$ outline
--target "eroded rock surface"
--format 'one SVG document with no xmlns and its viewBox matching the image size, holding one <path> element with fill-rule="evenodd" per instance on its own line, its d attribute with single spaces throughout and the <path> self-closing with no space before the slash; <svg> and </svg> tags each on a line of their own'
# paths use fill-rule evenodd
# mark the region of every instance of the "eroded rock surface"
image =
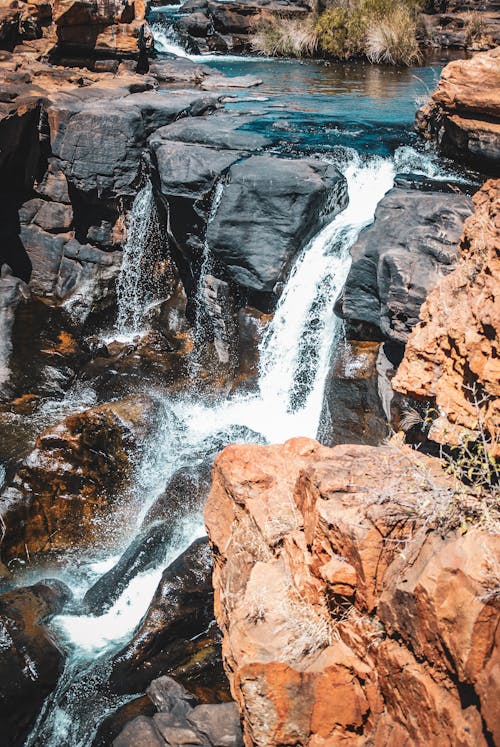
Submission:
<svg viewBox="0 0 500 747">
<path fill-rule="evenodd" d="M 55 687 L 64 667 L 65 655 L 44 626 L 44 621 L 51 616 L 59 613 L 71 596 L 70 590 L 59 581 L 44 581 L 29 587 L 20 588 L 0 594 L 0 717 L 1 721 L 0 746 L 5 747 L 21 747 L 33 724 L 46 697 Z"/>
<path fill-rule="evenodd" d="M 493 693 L 498 691 L 497 603 L 487 589 L 500 552 L 499 538 L 480 531 L 442 536 L 417 531 L 424 516 L 421 508 L 443 496 L 450 486 L 437 461 L 397 447 L 338 446 L 331 450 L 309 439 L 295 439 L 281 446 L 230 446 L 215 461 L 212 490 L 204 514 L 214 555 L 215 612 L 222 631 L 225 668 L 243 720 L 245 744 L 272 747 L 291 745 L 402 745 L 457 744 L 487 747 L 499 727 L 491 707 Z"/>
<path fill-rule="evenodd" d="M 353 262 L 337 308 L 350 326 L 362 325 L 367 329 L 374 328 L 380 330 L 384 338 L 404 345 L 412 328 L 418 322 L 420 308 L 426 297 L 442 276 L 453 269 L 458 252 L 457 248 L 465 220 L 472 211 L 472 201 L 467 195 L 427 192 L 397 187 L 391 190 L 381 201 L 377 207 L 373 224 L 363 230 L 351 250 Z"/>
<path fill-rule="evenodd" d="M 36 440 L 35 448 L 22 463 L 10 484 L 0 496 L 0 508 L 3 530 L 1 550 L 3 561 L 38 553 L 115 542 L 126 526 L 119 510 L 121 499 L 125 499 L 132 467 L 132 452 L 155 424 L 155 403 L 145 395 L 135 395 L 123 400 L 101 405 L 86 411 L 68 416 L 65 420 L 43 432 Z"/>
<path fill-rule="evenodd" d="M 432 94 L 431 101 L 418 111 L 416 117 L 416 129 L 426 137 L 436 140 L 443 152 L 460 160 L 465 160 L 480 168 L 495 172 L 500 164 L 500 46 L 490 51 L 478 53 L 468 60 L 459 60 L 451 62 L 444 68 L 436 91 Z"/>
<path fill-rule="evenodd" d="M 405 394 L 434 400 L 440 413 L 430 429 L 430 437 L 442 443 L 454 443 L 468 430 L 474 433 L 481 426 L 488 438 L 492 440 L 491 451 L 498 450 L 497 437 L 500 426 L 500 367 L 499 358 L 500 318 L 500 180 L 489 180 L 474 197 L 475 213 L 466 221 L 460 248 L 460 259 L 454 272 L 442 279 L 429 296 L 421 311 L 421 321 L 410 336 L 403 361 L 393 382 L 394 387 Z"/>
</svg>

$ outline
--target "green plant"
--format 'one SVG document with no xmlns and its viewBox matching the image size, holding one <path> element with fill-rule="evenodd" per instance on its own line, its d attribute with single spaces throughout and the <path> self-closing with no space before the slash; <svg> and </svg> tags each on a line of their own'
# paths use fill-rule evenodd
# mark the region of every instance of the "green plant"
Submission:
<svg viewBox="0 0 500 747">
<path fill-rule="evenodd" d="M 417 40 L 417 12 L 421 5 L 420 0 L 354 0 L 340 0 L 322 14 L 317 21 L 316 28 L 319 47 L 323 53 L 343 60 L 358 56 L 366 56 L 371 62 L 409 65 L 420 60 L 420 55 Z"/>
</svg>

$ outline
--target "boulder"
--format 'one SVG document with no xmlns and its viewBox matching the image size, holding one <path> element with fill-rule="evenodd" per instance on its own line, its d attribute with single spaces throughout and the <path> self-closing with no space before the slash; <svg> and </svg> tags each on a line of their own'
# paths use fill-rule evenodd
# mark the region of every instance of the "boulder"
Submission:
<svg viewBox="0 0 500 747">
<path fill-rule="evenodd" d="M 182 13 L 175 23 L 175 28 L 183 44 L 196 53 L 204 53 L 209 51 L 232 52 L 252 52 L 251 37 L 261 23 L 277 14 L 282 17 L 303 18 L 307 16 L 311 9 L 307 3 L 301 1 L 271 0 L 230 0 L 222 4 L 214 0 L 189 0 L 183 4 Z"/>
<path fill-rule="evenodd" d="M 169 479 L 163 492 L 155 501 L 145 516 L 143 526 L 148 526 L 153 522 L 160 521 L 168 521 L 173 527 L 182 517 L 201 510 L 210 491 L 211 482 L 212 458 L 210 457 L 197 464 L 183 466 L 176 470 Z"/>
<path fill-rule="evenodd" d="M 126 515 L 131 512 L 126 497 L 132 466 L 132 452 L 143 441 L 153 426 L 156 403 L 145 395 L 136 395 L 71 415 L 45 431 L 37 438 L 34 449 L 22 463 L 10 484 L 0 496 L 0 513 L 4 529 L 1 548 L 4 561 L 14 557 L 32 556 L 39 553 L 85 546 L 114 544 L 127 529 Z"/>
<path fill-rule="evenodd" d="M 10 376 L 9 363 L 13 348 L 12 341 L 12 333 L 14 324 L 16 308 L 22 301 L 26 301 L 30 295 L 29 289 L 25 282 L 13 275 L 8 265 L 3 265 L 0 269 L 0 397 L 7 395 L 9 390 L 8 387 Z"/>
<path fill-rule="evenodd" d="M 436 91 L 432 94 L 431 102 L 425 105 L 417 112 L 415 124 L 417 130 L 427 138 L 435 140 L 444 153 L 461 161 L 465 160 L 477 168 L 493 173 L 497 172 L 500 162 L 500 46 L 492 50 L 475 54 L 471 59 L 453 61 L 444 68 Z"/>
<path fill-rule="evenodd" d="M 392 383 L 396 390 L 414 397 L 429 399 L 436 403 L 439 415 L 431 425 L 429 437 L 440 443 L 459 443 L 464 437 L 487 438 L 492 454 L 499 454 L 497 434 L 500 428 L 500 368 L 499 359 L 500 321 L 499 305 L 500 293 L 500 180 L 489 180 L 474 197 L 475 212 L 466 221 L 459 251 L 459 259 L 454 271 L 438 283 L 421 309 L 421 321 L 410 336 L 404 358 Z"/>
<path fill-rule="evenodd" d="M 116 565 L 96 582 L 86 593 L 83 599 L 83 605 L 89 614 L 98 616 L 104 614 L 114 603 L 136 575 L 140 574 L 157 565 L 165 556 L 175 528 L 174 522 L 156 521 L 140 533 L 124 551 Z"/>
<path fill-rule="evenodd" d="M 211 584 L 211 555 L 206 537 L 197 540 L 165 570 L 148 610 L 135 632 L 132 639 L 113 659 L 110 680 L 111 688 L 118 693 L 136 693 L 144 690 L 153 678 L 161 674 L 172 674 L 192 690 L 208 679 L 212 691 L 221 679 L 223 684 L 216 686 L 224 690 L 224 679 L 220 669 L 220 654 L 218 641 L 213 627 L 213 594 Z"/>
<path fill-rule="evenodd" d="M 241 729 L 238 710 L 235 703 L 197 705 L 196 699 L 172 678 L 164 676 L 153 681 L 146 693 L 159 711 L 151 718 L 139 717 L 128 723 L 113 742 L 114 747 L 135 747 L 138 743 L 146 747 L 160 747 L 181 744 L 198 745 L 202 747 L 243 747 Z"/>
<path fill-rule="evenodd" d="M 432 531 L 454 499 L 453 485 L 438 461 L 395 443 L 384 446 L 343 445 L 330 449 L 310 439 L 294 439 L 278 446 L 228 446 L 215 460 L 212 489 L 204 514 L 214 557 L 215 612 L 223 637 L 224 663 L 243 722 L 245 744 L 266 747 L 289 744 L 311 747 L 338 744 L 408 745 L 455 744 L 486 747 L 496 726 L 492 718 L 491 697 L 498 689 L 498 650 L 495 639 L 497 611 L 493 590 L 500 551 L 499 536 L 479 528 L 468 533 Z"/>
<path fill-rule="evenodd" d="M 41 581 L 33 586 L 11 590 L 0 595 L 0 718 L 2 725 L 0 740 L 1 747 L 21 747 L 32 728 L 45 699 L 55 688 L 64 667 L 65 654 L 54 641 L 44 625 L 45 621 L 53 615 L 60 613 L 71 596 L 70 591 L 61 581 Z"/>
<path fill-rule="evenodd" d="M 441 277 L 452 270 L 458 254 L 457 247 L 465 220 L 472 212 L 472 201 L 468 196 L 454 193 L 436 193 L 395 187 L 381 201 L 377 207 L 374 222 L 362 231 L 358 239 L 351 249 L 352 263 L 337 309 L 351 326 L 361 323 L 366 327 L 378 329 L 386 339 L 403 344 L 418 320 L 421 305 Z"/>
<path fill-rule="evenodd" d="M 230 167 L 218 208 L 207 228 L 207 240 L 210 251 L 224 267 L 229 279 L 246 289 L 270 293 L 275 292 L 277 283 L 282 280 L 296 255 L 320 228 L 347 204 L 346 181 L 333 165 L 309 159 L 291 160 L 268 155 L 253 156 Z"/>
</svg>

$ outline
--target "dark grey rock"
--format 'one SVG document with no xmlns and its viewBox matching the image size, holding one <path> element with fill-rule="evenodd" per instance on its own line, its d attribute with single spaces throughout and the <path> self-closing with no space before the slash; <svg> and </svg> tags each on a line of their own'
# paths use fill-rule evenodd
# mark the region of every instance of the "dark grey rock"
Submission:
<svg viewBox="0 0 500 747">
<path fill-rule="evenodd" d="M 251 157 L 230 167 L 219 207 L 207 230 L 207 240 L 210 250 L 225 267 L 229 278 L 242 287 L 263 292 L 273 292 L 278 281 L 282 280 L 298 252 L 320 228 L 347 204 L 346 181 L 333 165 L 310 159 L 293 160 L 263 155 Z"/>
<path fill-rule="evenodd" d="M 377 207 L 374 223 L 363 231 L 351 250 L 353 262 L 337 309 L 350 324 L 360 322 L 378 327 L 386 338 L 404 344 L 412 328 L 418 321 L 420 308 L 429 293 L 441 277 L 453 269 L 465 220 L 472 211 L 472 201 L 467 195 L 425 192 L 395 188 L 384 197 Z"/>
</svg>

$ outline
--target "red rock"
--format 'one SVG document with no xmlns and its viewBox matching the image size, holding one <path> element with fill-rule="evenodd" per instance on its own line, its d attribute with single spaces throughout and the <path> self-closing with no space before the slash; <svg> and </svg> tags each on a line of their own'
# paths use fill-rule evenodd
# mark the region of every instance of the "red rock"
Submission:
<svg viewBox="0 0 500 747">
<path fill-rule="evenodd" d="M 440 416 L 433 425 L 429 437 L 441 443 L 457 441 L 469 431 L 477 431 L 481 422 L 486 433 L 493 436 L 492 453 L 499 453 L 500 445 L 496 443 L 494 434 L 500 431 L 500 364 L 499 351 L 500 327 L 500 180 L 489 180 L 474 198 L 475 212 L 466 222 L 460 248 L 461 258 L 455 270 L 438 284 L 421 309 L 421 321 L 411 334 L 402 363 L 392 383 L 396 390 L 417 397 L 435 400 Z"/>
<path fill-rule="evenodd" d="M 379 747 L 458 745 L 480 747 L 488 745 L 481 718 L 494 730 L 494 694 L 499 685 L 495 631 L 498 618 L 491 595 L 484 594 L 488 571 L 500 560 L 500 540 L 477 530 L 440 539 L 435 533 L 420 531 L 424 515 L 423 509 L 451 486 L 438 461 L 394 445 L 379 447 L 345 445 L 329 449 L 309 439 L 294 439 L 281 446 L 229 446 L 215 459 L 212 488 L 204 514 L 215 562 L 213 579 L 216 617 L 223 634 L 223 655 L 232 693 L 240 708 L 247 747 L 372 745 Z"/>
</svg>

